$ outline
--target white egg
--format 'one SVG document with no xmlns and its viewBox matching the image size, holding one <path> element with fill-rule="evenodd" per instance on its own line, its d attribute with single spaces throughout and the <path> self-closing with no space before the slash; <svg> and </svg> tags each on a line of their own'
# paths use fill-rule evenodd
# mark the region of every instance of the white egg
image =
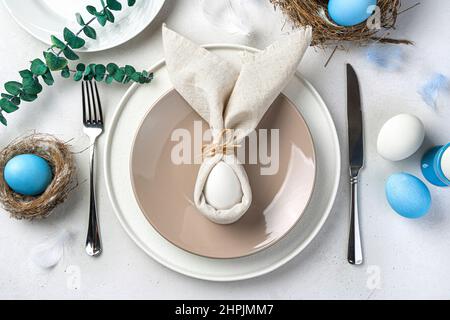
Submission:
<svg viewBox="0 0 450 320">
<path fill-rule="evenodd" d="M 378 153 L 384 158 L 388 160 L 395 161 L 403 160 L 409 157 L 419 150 L 425 138 L 425 129 L 423 123 L 415 116 L 408 114 L 400 114 L 387 121 L 381 129 L 378 137 L 377 146 Z"/>
<path fill-rule="evenodd" d="M 447 148 L 442 157 L 441 162 L 441 168 L 446 178 L 450 180 L 450 147 L 448 148 Z"/>
<path fill-rule="evenodd" d="M 226 210 L 231 208 L 242 201 L 243 194 L 240 182 L 234 171 L 229 165 L 222 161 L 213 168 L 209 175 L 204 188 L 204 193 L 207 203 L 218 210 Z"/>
</svg>

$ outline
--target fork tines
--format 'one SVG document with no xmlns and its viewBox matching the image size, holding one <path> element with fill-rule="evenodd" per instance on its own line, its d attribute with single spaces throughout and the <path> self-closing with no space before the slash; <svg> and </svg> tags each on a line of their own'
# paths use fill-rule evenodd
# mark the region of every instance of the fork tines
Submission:
<svg viewBox="0 0 450 320">
<path fill-rule="evenodd" d="M 82 82 L 82 95 L 83 117 L 83 122 L 85 126 L 92 127 L 103 127 L 103 116 L 101 103 L 97 86 L 98 85 L 91 80 L 87 80 Z"/>
</svg>

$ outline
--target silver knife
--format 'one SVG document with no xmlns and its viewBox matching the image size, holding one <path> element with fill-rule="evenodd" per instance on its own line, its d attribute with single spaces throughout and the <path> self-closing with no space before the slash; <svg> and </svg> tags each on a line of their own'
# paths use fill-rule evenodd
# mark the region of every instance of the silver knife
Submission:
<svg viewBox="0 0 450 320">
<path fill-rule="evenodd" d="M 361 99 L 359 83 L 356 73 L 351 65 L 347 63 L 347 102 L 348 124 L 349 150 L 349 167 L 351 191 L 350 230 L 348 248 L 348 261 L 350 264 L 359 265 L 363 263 L 362 244 L 360 232 L 358 202 L 358 183 L 360 170 L 363 168 L 364 162 L 363 124 L 361 105 Z"/>
</svg>

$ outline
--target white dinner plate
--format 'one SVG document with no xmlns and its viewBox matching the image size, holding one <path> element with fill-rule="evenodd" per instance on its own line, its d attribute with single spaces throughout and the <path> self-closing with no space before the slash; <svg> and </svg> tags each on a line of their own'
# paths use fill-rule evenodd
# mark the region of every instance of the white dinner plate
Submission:
<svg viewBox="0 0 450 320">
<path fill-rule="evenodd" d="M 296 106 L 308 125 L 315 143 L 317 166 L 316 185 L 310 202 L 303 214 L 301 222 L 296 224 L 287 236 L 271 247 L 250 256 L 232 259 L 215 259 L 203 257 L 185 251 L 172 244 L 160 235 L 145 218 L 134 196 L 129 168 L 134 137 L 143 119 L 157 100 L 173 87 L 170 81 L 163 61 L 150 68 L 155 74 L 155 81 L 149 85 L 134 84 L 122 99 L 108 127 L 104 168 L 108 193 L 116 214 L 127 233 L 148 255 L 163 265 L 177 272 L 196 278 L 214 281 L 236 281 L 260 276 L 274 270 L 288 262 L 304 249 L 313 239 L 322 227 L 331 211 L 337 192 L 340 174 L 340 151 L 336 128 L 325 104 L 313 87 L 298 74 L 283 92 Z M 207 48 L 239 67 L 242 50 L 256 52 L 253 48 L 234 45 L 208 45 Z"/>
<path fill-rule="evenodd" d="M 82 14 L 86 22 L 90 16 L 86 11 L 85 7 L 88 5 L 93 5 L 99 8 L 100 1 L 95 0 L 4 0 L 2 1 L 9 12 L 18 23 L 22 27 L 36 38 L 46 43 L 50 44 L 51 35 L 55 35 L 61 37 L 64 27 L 68 27 L 74 31 L 81 28 L 76 21 L 75 14 L 78 12 Z M 146 0 L 142 1 L 137 1 L 134 7 L 128 7 L 126 1 L 123 1 L 123 11 L 115 12 L 116 20 L 114 24 L 108 23 L 105 27 L 101 27 L 96 20 L 92 26 L 97 30 L 97 39 L 93 40 L 86 37 L 86 46 L 76 51 L 94 52 L 109 49 L 122 44 L 130 40 L 136 36 L 148 26 L 155 18 L 164 4 L 165 0 Z"/>
</svg>

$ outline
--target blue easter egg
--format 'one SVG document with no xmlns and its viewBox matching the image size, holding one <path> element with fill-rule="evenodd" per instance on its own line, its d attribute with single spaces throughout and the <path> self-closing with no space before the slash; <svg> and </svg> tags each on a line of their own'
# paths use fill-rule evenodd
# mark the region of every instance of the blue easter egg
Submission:
<svg viewBox="0 0 450 320">
<path fill-rule="evenodd" d="M 22 154 L 14 157 L 8 161 L 4 169 L 4 179 L 8 186 L 15 192 L 27 196 L 36 196 L 42 194 L 48 187 L 52 180 L 52 171 L 50 166 L 46 160 L 34 154 Z"/>
<path fill-rule="evenodd" d="M 389 177 L 389 178 L 386 184 L 386 196 L 390 205 L 397 213 L 406 218 L 415 219 L 424 216 L 430 209 L 432 200 L 430 192 L 426 185 L 419 179 L 411 174 L 403 173 L 398 173 Z"/>
<path fill-rule="evenodd" d="M 348 27 L 357 25 L 367 20 L 373 13 L 372 6 L 376 6 L 378 0 L 330 0 L 328 4 L 328 11 L 329 15 L 334 22 L 339 25 Z"/>
</svg>

